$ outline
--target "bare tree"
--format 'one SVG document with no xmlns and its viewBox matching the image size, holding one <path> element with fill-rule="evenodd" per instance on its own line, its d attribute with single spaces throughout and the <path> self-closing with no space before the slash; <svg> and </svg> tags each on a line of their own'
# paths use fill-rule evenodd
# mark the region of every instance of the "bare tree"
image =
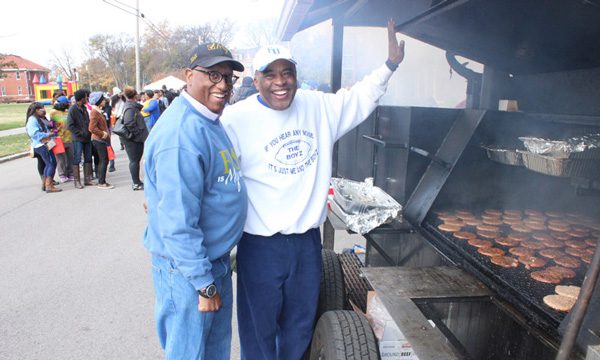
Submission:
<svg viewBox="0 0 600 360">
<path fill-rule="evenodd" d="M 259 48 L 265 45 L 276 43 L 278 42 L 275 32 L 277 23 L 277 18 L 272 18 L 272 19 L 256 21 L 248 24 L 245 28 L 244 35 L 245 39 L 244 44 L 249 48 Z"/>
<path fill-rule="evenodd" d="M 90 58 L 97 58 L 103 61 L 106 67 L 106 71 L 111 75 L 117 87 L 132 83 L 135 65 L 134 60 L 134 54 L 133 39 L 129 36 L 125 34 L 115 35 L 103 35 L 99 34 L 89 38 L 88 50 Z"/>
<path fill-rule="evenodd" d="M 70 80 L 76 80 L 76 71 L 74 70 L 76 67 L 76 62 L 72 55 L 67 49 L 63 48 L 59 54 L 52 51 L 51 54 L 52 55 L 51 62 L 51 68 L 56 71 L 63 74 Z"/>
<path fill-rule="evenodd" d="M 233 33 L 234 25 L 230 20 L 226 19 L 210 23 L 196 26 L 178 27 L 173 33 L 171 40 L 171 45 L 172 49 L 170 50 L 172 66 L 176 69 L 181 69 L 188 65 L 186 60 L 193 48 L 200 43 L 213 42 L 217 42 L 226 46 L 230 44 L 233 38 Z"/>
</svg>

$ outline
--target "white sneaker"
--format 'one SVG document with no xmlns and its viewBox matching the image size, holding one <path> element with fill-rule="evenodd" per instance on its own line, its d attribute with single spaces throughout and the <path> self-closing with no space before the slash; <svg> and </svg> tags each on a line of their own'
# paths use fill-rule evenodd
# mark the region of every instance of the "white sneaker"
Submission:
<svg viewBox="0 0 600 360">
<path fill-rule="evenodd" d="M 115 186 L 108 183 L 103 183 L 105 184 L 101 184 L 97 185 L 97 188 L 102 189 L 113 189 L 114 187 Z"/>
</svg>

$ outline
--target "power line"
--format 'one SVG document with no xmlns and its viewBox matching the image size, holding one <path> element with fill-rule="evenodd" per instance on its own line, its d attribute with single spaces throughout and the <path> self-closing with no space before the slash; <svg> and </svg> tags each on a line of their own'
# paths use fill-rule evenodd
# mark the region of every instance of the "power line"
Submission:
<svg viewBox="0 0 600 360">
<path fill-rule="evenodd" d="M 137 9 L 129 5 L 118 0 L 110 0 L 117 3 L 136 11 L 136 12 L 132 12 L 129 10 L 110 2 L 107 0 L 101 0 L 104 2 L 125 12 L 140 18 L 155 32 L 166 41 L 169 40 L 168 36 L 161 32 L 158 27 L 149 20 L 143 12 L 136 13 Z"/>
<path fill-rule="evenodd" d="M 133 12 L 132 12 L 117 5 L 109 2 L 108 0 L 101 0 L 107 4 L 117 8 L 125 12 L 137 17 L 138 16 L 137 13 Z"/>
</svg>

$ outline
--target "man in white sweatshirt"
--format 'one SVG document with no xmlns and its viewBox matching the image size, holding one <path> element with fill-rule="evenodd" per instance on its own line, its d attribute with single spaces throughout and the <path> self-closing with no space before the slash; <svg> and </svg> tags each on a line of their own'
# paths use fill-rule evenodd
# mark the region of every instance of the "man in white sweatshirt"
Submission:
<svg viewBox="0 0 600 360">
<path fill-rule="evenodd" d="M 404 42 L 397 43 L 394 29 L 395 24 L 391 19 L 388 24 L 388 57 L 387 62 L 348 90 L 343 89 L 334 94 L 297 89 L 296 64 L 287 48 L 277 45 L 264 47 L 256 55 L 253 63 L 255 72 L 254 83 L 259 93 L 226 108 L 221 119 L 239 157 L 248 191 L 249 207 L 243 235 L 238 247 L 237 258 L 238 270 L 237 299 L 238 321 L 242 359 L 297 360 L 301 358 L 311 340 L 318 302 L 321 266 L 321 241 L 319 228 L 327 217 L 326 203 L 332 166 L 332 154 L 334 143 L 345 134 L 367 118 L 377 106 L 379 98 L 385 93 L 387 82 L 404 57 Z"/>
</svg>

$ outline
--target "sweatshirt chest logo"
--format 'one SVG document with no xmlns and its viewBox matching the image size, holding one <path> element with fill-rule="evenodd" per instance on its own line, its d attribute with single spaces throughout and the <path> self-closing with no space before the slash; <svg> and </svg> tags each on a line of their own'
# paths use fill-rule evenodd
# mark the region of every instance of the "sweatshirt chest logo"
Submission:
<svg viewBox="0 0 600 360">
<path fill-rule="evenodd" d="M 287 165 L 294 165 L 303 162 L 307 157 L 310 152 L 311 148 L 311 144 L 304 140 L 293 140 L 282 145 L 280 149 L 276 152 L 275 158 L 279 163 Z"/>
<path fill-rule="evenodd" d="M 313 133 L 307 130 L 296 129 L 294 130 L 286 131 L 273 138 L 264 146 L 264 150 L 267 154 L 269 160 L 267 164 L 268 170 L 275 173 L 287 175 L 288 174 L 297 174 L 303 172 L 314 163 L 318 155 L 318 151 Z"/>
<path fill-rule="evenodd" d="M 238 158 L 233 148 L 219 151 L 223 163 L 223 169 L 224 167 L 223 175 L 217 177 L 217 183 L 225 183 L 226 185 L 231 183 L 235 184 L 238 192 L 242 191 L 241 190 L 241 178 L 242 176 L 239 164 Z"/>
</svg>

